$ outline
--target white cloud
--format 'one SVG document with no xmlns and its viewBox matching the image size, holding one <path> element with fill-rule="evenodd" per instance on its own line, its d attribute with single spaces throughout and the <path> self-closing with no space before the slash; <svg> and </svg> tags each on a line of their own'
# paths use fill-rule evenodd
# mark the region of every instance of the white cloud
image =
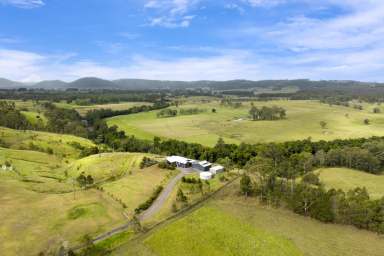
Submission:
<svg viewBox="0 0 384 256">
<path fill-rule="evenodd" d="M 261 7 L 259 6 L 266 7 L 270 7 L 274 6 L 287 2 L 286 0 L 242 0 L 240 1 L 246 3 L 254 7 Z"/>
<path fill-rule="evenodd" d="M 160 26 L 168 28 L 189 27 L 193 18 L 196 16 L 188 14 L 201 0 L 150 0 L 144 5 L 145 9 L 150 11 L 154 13 L 150 19 L 148 25 L 153 26 Z"/>
<path fill-rule="evenodd" d="M 1 5 L 2 4 L 15 6 L 15 7 L 28 9 L 33 8 L 40 7 L 46 4 L 41 0 L 0 0 Z"/>
<path fill-rule="evenodd" d="M 188 57 L 169 59 L 152 58 L 147 56 L 139 55 L 116 64 L 101 63 L 96 61 L 75 59 L 73 54 L 51 55 L 46 55 L 28 52 L 0 49 L 0 77 L 29 82 L 48 79 L 60 79 L 70 81 L 81 77 L 94 76 L 108 79 L 129 78 L 157 79 L 168 80 L 216 80 L 249 79 L 255 80 L 268 79 L 294 79 L 298 78 L 354 80 L 375 81 L 384 81 L 384 76 L 381 72 L 384 68 L 384 51 L 375 49 L 356 52 L 339 52 L 330 54 L 306 52 L 301 52 L 293 56 L 265 56 L 242 50 L 218 49 L 213 50 L 205 49 L 200 50 L 205 52 L 209 51 L 209 56 L 201 57 Z"/>
</svg>

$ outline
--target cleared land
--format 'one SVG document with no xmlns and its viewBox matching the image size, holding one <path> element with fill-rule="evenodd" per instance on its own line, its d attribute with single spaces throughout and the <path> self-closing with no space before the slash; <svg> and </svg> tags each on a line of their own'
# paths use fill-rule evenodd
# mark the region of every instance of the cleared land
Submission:
<svg viewBox="0 0 384 256">
<path fill-rule="evenodd" d="M 372 198 L 378 199 L 384 196 L 384 175 L 375 175 L 368 173 L 356 170 L 345 168 L 326 168 L 315 171 L 320 174 L 320 180 L 325 184 L 327 188 L 331 188 L 340 189 L 346 192 L 357 187 L 365 187 Z"/>
<path fill-rule="evenodd" d="M 75 198 L 72 193 L 60 194 L 55 194 L 37 193 L 26 189 L 16 180 L 4 179 L 3 176 L 0 185 L 0 202 L 1 206 L 0 217 L 3 220 L 0 229 L 0 238 L 1 236 L 0 250 L 2 255 L 36 255 L 41 251 L 56 251 L 58 247 L 62 242 L 67 241 L 72 244 L 81 242 L 82 238 L 85 234 L 94 234 L 106 231 L 112 225 L 116 225 L 124 221 L 124 217 L 121 213 L 119 205 L 109 198 L 96 190 L 78 191 Z"/>
<path fill-rule="evenodd" d="M 256 199 L 241 197 L 237 196 L 238 184 L 220 192 L 216 198 L 206 203 L 203 207 L 172 222 L 167 223 L 155 229 L 149 233 L 124 245 L 115 251 L 113 255 L 194 255 L 255 255 L 256 246 L 261 255 L 294 255 L 327 256 L 353 255 L 358 256 L 379 256 L 384 254 L 384 239 L 375 233 L 356 229 L 355 227 L 330 224 L 325 224 L 309 218 L 298 215 L 286 210 L 270 208 L 261 206 Z M 280 248 L 275 254 L 274 248 Z"/>
<path fill-rule="evenodd" d="M 156 187 L 160 185 L 165 185 L 169 178 L 173 176 L 177 172 L 171 173 L 166 170 L 160 169 L 155 166 L 141 170 L 139 169 L 135 169 L 130 173 L 129 173 L 122 178 L 121 179 L 104 184 L 102 187 L 106 193 L 112 195 L 115 199 L 120 200 L 126 205 L 126 211 L 129 216 L 132 216 L 135 208 L 136 208 L 142 203 L 149 199 Z"/>
<path fill-rule="evenodd" d="M 76 245 L 83 242 L 84 235 L 96 236 L 124 223 L 127 221 L 127 214 L 132 213 L 135 208 L 150 197 L 154 188 L 172 176 L 170 172 L 154 167 L 139 169 L 139 164 L 144 156 L 159 157 L 147 154 L 121 153 L 106 153 L 87 157 L 83 159 L 77 160 L 37 151 L 0 148 L 0 201 L 1 207 L 0 218 L 5 220 L 0 227 L 0 235 L 1 239 L 0 250 L 4 255 L 36 255 L 41 251 L 54 253 L 62 243 L 68 241 L 70 246 Z M 18 133 L 10 129 L 4 129 L 4 133 L 10 136 L 2 136 L 9 142 L 16 146 L 18 139 L 22 143 L 31 139 L 29 135 L 36 137 L 33 142 L 41 138 L 43 143 L 50 143 L 50 139 L 57 142 L 53 150 L 60 152 L 66 151 L 68 146 L 65 142 L 73 140 L 72 136 L 64 136 L 46 133 L 27 132 L 28 136 L 23 132 Z M 75 180 L 82 171 L 93 176 L 95 180 L 102 189 L 80 189 Z M 122 202 L 128 205 L 124 210 Z M 3 168 L 7 162 L 7 168 Z"/>
<path fill-rule="evenodd" d="M 0 127 L 0 146 L 15 149 L 31 149 L 36 150 L 34 146 L 38 147 L 38 151 L 47 151 L 48 149 L 52 149 L 54 155 L 64 158 L 79 158 L 80 150 L 73 144 L 78 144 L 84 147 L 92 147 L 96 145 L 93 142 L 84 138 L 82 138 L 70 135 L 59 134 L 44 132 L 15 130 L 2 127 Z"/>
<path fill-rule="evenodd" d="M 102 104 L 90 105 L 82 106 L 74 104 L 70 104 L 62 102 L 60 103 L 55 103 L 58 107 L 77 110 L 76 111 L 81 115 L 85 115 L 88 111 L 93 110 L 103 109 L 122 110 L 128 109 L 135 106 L 150 105 L 153 103 L 145 102 L 126 102 L 118 103 Z"/>
<path fill-rule="evenodd" d="M 206 111 L 193 115 L 180 115 L 168 118 L 158 118 L 155 111 L 130 115 L 119 116 L 107 119 L 108 125 L 116 125 L 127 133 L 145 139 L 151 139 L 155 136 L 166 138 L 173 138 L 190 142 L 195 142 L 210 146 L 214 145 L 221 136 L 227 143 L 239 143 L 243 142 L 250 143 L 305 139 L 310 137 L 314 140 L 330 140 L 338 138 L 348 138 L 378 136 L 382 136 L 384 129 L 384 113 L 373 114 L 372 109 L 367 107 L 363 110 L 358 110 L 351 107 L 331 106 L 315 101 L 291 101 L 285 100 L 261 102 L 254 102 L 255 106 L 277 106 L 285 108 L 287 112 L 287 119 L 272 121 L 251 121 L 249 117 L 250 102 L 243 103 L 242 107 L 236 108 L 223 106 L 216 100 L 203 99 L 199 101 L 195 99 L 182 104 L 178 109 L 198 108 Z M 320 121 L 328 122 L 325 130 L 320 127 Z M 365 125 L 363 121 L 367 118 L 370 120 L 370 125 Z M 216 108 L 216 113 L 212 113 L 212 108 Z"/>
</svg>

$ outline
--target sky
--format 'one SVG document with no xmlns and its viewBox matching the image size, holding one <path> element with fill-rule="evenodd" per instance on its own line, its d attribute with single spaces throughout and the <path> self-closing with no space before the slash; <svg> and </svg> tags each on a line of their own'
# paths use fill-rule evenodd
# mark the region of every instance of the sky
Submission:
<svg viewBox="0 0 384 256">
<path fill-rule="evenodd" d="M 0 0 L 0 77 L 26 82 L 57 79 L 70 81 L 83 77 L 98 77 L 106 79 L 135 78 L 169 80 L 220 80 L 243 79 L 257 80 L 272 79 L 351 80 L 384 82 L 384 0 L 378 0 Z"/>
</svg>

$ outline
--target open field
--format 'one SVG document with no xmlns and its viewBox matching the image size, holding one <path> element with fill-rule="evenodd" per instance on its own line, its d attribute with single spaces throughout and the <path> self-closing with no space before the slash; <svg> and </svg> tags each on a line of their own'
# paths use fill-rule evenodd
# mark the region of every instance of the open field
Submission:
<svg viewBox="0 0 384 256">
<path fill-rule="evenodd" d="M 215 198 L 210 200 L 199 209 L 175 220 L 167 223 L 138 238 L 127 243 L 116 250 L 112 255 L 139 255 L 143 256 L 168 255 L 206 255 L 199 250 L 204 247 L 204 252 L 209 251 L 211 255 L 248 255 L 255 255 L 254 246 L 262 246 L 260 253 L 267 253 L 267 255 L 291 255 L 330 256 L 350 255 L 359 256 L 379 256 L 384 254 L 384 238 L 374 233 L 357 229 L 353 227 L 333 224 L 325 224 L 315 220 L 295 214 L 287 210 L 277 209 L 261 206 L 256 199 L 240 197 L 237 195 L 238 183 L 220 192 Z M 274 254 L 270 246 L 282 249 Z M 237 246 L 233 246 L 237 240 L 241 239 Z M 255 243 L 247 243 L 250 239 L 256 241 Z"/>
<path fill-rule="evenodd" d="M 253 255 L 256 251 L 259 256 L 266 255 L 302 255 L 295 245 L 287 239 L 276 235 L 269 234 L 268 232 L 251 227 L 245 223 L 240 221 L 236 218 L 226 214 L 219 209 L 207 206 L 199 209 L 184 218 L 177 221 L 161 229 L 145 240 L 144 244 L 157 254 L 161 256 L 196 255 L 224 255 Z"/>
<path fill-rule="evenodd" d="M 55 103 L 55 105 L 62 108 L 73 109 L 77 111 L 80 115 L 85 115 L 88 111 L 93 110 L 103 109 L 122 110 L 128 109 L 135 106 L 150 105 L 153 103 L 145 102 L 126 102 L 118 103 L 102 104 L 90 105 L 82 106 L 74 104 L 70 104 L 62 102 L 58 103 Z"/>
<path fill-rule="evenodd" d="M 26 251 L 23 255 L 37 255 L 39 251 L 50 251 L 57 250 L 61 243 L 67 241 L 72 245 L 81 243 L 84 235 L 95 236 L 123 223 L 127 217 L 123 215 L 123 209 L 120 199 L 127 205 L 126 210 L 130 215 L 136 207 L 150 197 L 154 188 L 167 180 L 172 174 L 168 171 L 160 169 L 155 166 L 139 170 L 139 164 L 144 156 L 158 157 L 146 154 L 126 153 L 106 153 L 87 157 L 70 163 L 54 155 L 35 151 L 0 148 L 0 203 L 5 210 L 0 212 L 0 218 L 8 220 L 0 228 L 0 236 L 6 243 L 0 243 L 0 249 L 4 255 L 19 255 Z M 91 189 L 83 190 L 72 182 L 82 171 L 93 176 L 96 182 L 102 182 L 102 190 Z M 7 162 L 12 166 L 3 171 L 2 166 Z"/>
<path fill-rule="evenodd" d="M 96 145 L 93 142 L 84 138 L 68 135 L 34 131 L 23 131 L 0 127 L 0 137 L 1 145 L 8 148 L 17 149 L 32 149 L 33 145 L 39 147 L 39 150 L 45 150 L 52 149 L 53 153 L 54 154 L 60 157 L 67 158 L 78 158 L 81 151 L 72 144 L 77 143 L 84 147 L 92 147 Z"/>
<path fill-rule="evenodd" d="M 72 163 L 69 167 L 67 171 L 69 176 L 76 177 L 83 172 L 87 175 L 92 175 L 95 181 L 96 182 L 105 181 L 111 179 L 115 179 L 129 172 L 138 167 L 142 159 L 146 155 L 137 153 L 103 153 L 86 157 L 78 160 Z"/>
<path fill-rule="evenodd" d="M 0 202 L 1 206 L 0 217 L 3 221 L 0 227 L 0 236 L 1 238 L 0 249 L 2 255 L 36 255 L 41 251 L 55 251 L 61 243 L 68 241 L 70 246 L 80 243 L 84 235 L 88 234 L 93 235 L 97 233 L 103 232 L 112 226 L 120 223 L 124 221 L 124 217 L 121 213 L 121 207 L 107 196 L 96 190 L 77 191 L 75 195 L 75 200 L 73 193 L 57 194 L 37 193 L 26 189 L 16 180 L 6 179 L 2 178 L 0 182 Z"/>
<path fill-rule="evenodd" d="M 384 175 L 376 175 L 356 170 L 345 168 L 326 168 L 315 171 L 320 174 L 320 180 L 325 184 L 327 188 L 341 189 L 346 192 L 357 187 L 365 187 L 372 198 L 376 199 L 380 198 L 384 196 Z"/>
<path fill-rule="evenodd" d="M 112 195 L 113 197 L 122 201 L 126 206 L 126 211 L 130 217 L 133 215 L 134 211 L 140 204 L 145 202 L 150 197 L 157 186 L 161 185 L 165 185 L 168 179 L 178 171 L 170 172 L 170 171 L 161 169 L 156 166 L 153 166 L 142 170 L 137 168 L 133 170 L 120 179 L 106 183 L 102 187 L 105 192 Z"/>
<path fill-rule="evenodd" d="M 223 173 L 216 175 L 213 179 L 209 180 L 209 185 L 204 182 L 202 187 L 203 191 L 200 191 L 197 184 L 189 184 L 179 181 L 168 198 L 167 199 L 162 207 L 157 214 L 156 214 L 150 219 L 145 221 L 145 225 L 146 224 L 150 225 L 163 220 L 170 216 L 175 214 L 172 206 L 175 202 L 178 210 L 179 210 L 183 207 L 182 203 L 176 202 L 177 193 L 178 189 L 181 189 L 187 198 L 188 204 L 192 204 L 196 202 L 201 199 L 203 195 L 217 190 L 224 185 L 225 185 L 226 181 L 220 181 L 220 177 L 226 175 Z M 185 176 L 185 177 L 190 178 L 197 178 L 200 176 L 196 173 L 192 173 Z"/>
<path fill-rule="evenodd" d="M 27 119 L 30 123 L 35 125 L 36 124 L 41 123 L 42 125 L 46 125 L 47 121 L 47 119 L 44 115 L 44 114 L 33 111 L 21 111 L 21 112 Z"/>
<path fill-rule="evenodd" d="M 145 139 L 151 139 L 155 136 L 166 138 L 171 138 L 204 144 L 210 146 L 214 145 L 220 136 L 228 143 L 238 143 L 245 142 L 249 143 L 296 140 L 310 137 L 314 140 L 330 140 L 338 138 L 350 138 L 376 136 L 382 136 L 384 129 L 384 114 L 373 114 L 371 109 L 358 110 L 351 107 L 331 106 L 314 101 L 296 101 L 280 100 L 264 102 L 253 102 L 257 106 L 277 106 L 285 108 L 287 112 L 287 118 L 282 120 L 268 121 L 250 121 L 248 114 L 250 107 L 250 102 L 243 103 L 243 107 L 235 108 L 222 106 L 218 101 L 204 99 L 199 102 L 190 100 L 178 108 L 200 108 L 206 111 L 193 115 L 180 115 L 168 118 L 160 118 L 156 116 L 157 111 L 114 117 L 107 119 L 108 125 L 116 125 L 127 133 Z M 319 124 L 321 120 L 327 122 L 327 129 L 322 129 Z M 364 125 L 363 120 L 369 118 L 371 125 Z M 217 109 L 216 113 L 212 113 L 211 108 Z"/>
</svg>

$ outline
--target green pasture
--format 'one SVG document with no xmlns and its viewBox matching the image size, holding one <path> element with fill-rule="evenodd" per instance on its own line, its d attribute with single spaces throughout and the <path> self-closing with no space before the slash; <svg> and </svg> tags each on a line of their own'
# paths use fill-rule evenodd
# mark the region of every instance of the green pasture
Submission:
<svg viewBox="0 0 384 256">
<path fill-rule="evenodd" d="M 121 213 L 120 207 L 116 202 L 97 190 L 90 190 L 76 191 L 76 193 L 66 193 L 52 194 L 36 192 L 26 189 L 20 181 L 12 179 L 6 179 L 0 175 L 0 202 L 1 206 L 0 217 L 3 221 L 0 227 L 0 250 L 2 255 L 12 256 L 25 255 L 37 255 L 42 251 L 52 253 L 47 255 L 56 255 L 58 247 L 63 244 L 73 246 L 83 242 L 84 235 L 90 235 L 94 236 L 124 222 L 124 217 Z"/>
<path fill-rule="evenodd" d="M 380 256 L 384 254 L 384 238 L 372 232 L 361 230 L 351 226 L 332 224 L 326 224 L 310 218 L 298 215 L 288 210 L 274 208 L 260 205 L 256 198 L 246 198 L 238 194 L 238 184 L 234 184 L 221 191 L 214 198 L 203 204 L 201 208 L 185 214 L 156 228 L 145 235 L 127 242 L 122 246 L 114 251 L 111 255 L 132 255 L 145 256 L 168 255 L 189 255 L 193 256 L 206 255 L 291 255 L 330 256 L 350 255 L 359 256 Z"/>
<path fill-rule="evenodd" d="M 142 203 L 149 199 L 156 187 L 160 185 L 165 185 L 167 181 L 176 171 L 171 172 L 167 170 L 161 169 L 156 166 L 151 167 L 142 169 L 136 168 L 131 169 L 125 176 L 117 180 L 106 183 L 102 186 L 103 190 L 114 198 L 123 202 L 126 206 L 126 211 L 128 215 L 132 216 L 135 208 L 136 208 Z"/>
<path fill-rule="evenodd" d="M 76 136 L 44 132 L 32 131 L 24 131 L 11 129 L 0 127 L 0 146 L 15 149 L 30 149 L 35 150 L 34 147 L 35 145 L 39 151 L 48 151 L 48 148 L 52 150 L 54 155 L 64 158 L 79 158 L 80 150 L 73 143 L 77 143 L 84 147 L 92 147 L 96 145 L 93 142 L 84 138 L 81 138 Z"/>
<path fill-rule="evenodd" d="M 302 255 L 299 249 L 289 240 L 279 236 L 270 234 L 269 232 L 252 227 L 234 217 L 229 215 L 214 207 L 210 207 L 201 208 L 187 216 L 159 230 L 143 241 L 146 246 L 147 246 L 159 256 L 173 256 L 184 255 L 188 256 L 199 255 L 225 256 L 226 255 L 253 255 L 256 253 L 261 256 L 273 255 L 277 256 L 282 255 Z"/>
<path fill-rule="evenodd" d="M 384 135 L 384 113 L 373 114 L 370 108 L 358 110 L 351 107 L 331 106 L 315 101 L 300 101 L 278 100 L 263 102 L 253 102 L 257 106 L 277 106 L 285 108 L 287 112 L 287 118 L 282 120 L 268 121 L 251 121 L 248 114 L 250 107 L 250 102 L 245 102 L 241 108 L 235 108 L 223 106 L 217 101 L 204 99 L 200 100 L 189 99 L 177 108 L 196 108 L 205 109 L 205 112 L 194 115 L 178 115 L 177 117 L 157 118 L 157 111 L 119 116 L 107 119 L 108 125 L 116 125 L 127 133 L 143 139 L 151 139 L 155 136 L 170 138 L 199 143 L 210 146 L 214 145 L 220 136 L 228 143 L 239 143 L 244 142 L 248 143 L 267 142 L 273 141 L 277 142 L 310 138 L 314 140 L 331 140 L 339 138 L 350 138 L 380 136 Z M 324 130 L 320 125 L 321 120 L 328 124 Z M 366 118 L 370 120 L 370 125 L 363 124 Z M 216 113 L 211 112 L 212 108 L 216 108 Z"/>
<path fill-rule="evenodd" d="M 67 170 L 68 175 L 72 177 L 78 177 L 83 171 L 86 175 L 90 175 L 94 178 L 95 182 L 105 181 L 107 180 L 116 179 L 138 167 L 141 161 L 145 154 L 133 153 L 103 153 L 94 155 L 77 160 L 70 165 Z"/>
<path fill-rule="evenodd" d="M 344 168 L 324 168 L 316 171 L 319 175 L 321 181 L 325 184 L 327 188 L 331 188 L 340 189 L 346 192 L 353 189 L 357 187 L 365 187 L 372 198 L 376 199 L 380 198 L 384 196 L 384 175 L 376 175 L 361 171 Z"/>
</svg>

